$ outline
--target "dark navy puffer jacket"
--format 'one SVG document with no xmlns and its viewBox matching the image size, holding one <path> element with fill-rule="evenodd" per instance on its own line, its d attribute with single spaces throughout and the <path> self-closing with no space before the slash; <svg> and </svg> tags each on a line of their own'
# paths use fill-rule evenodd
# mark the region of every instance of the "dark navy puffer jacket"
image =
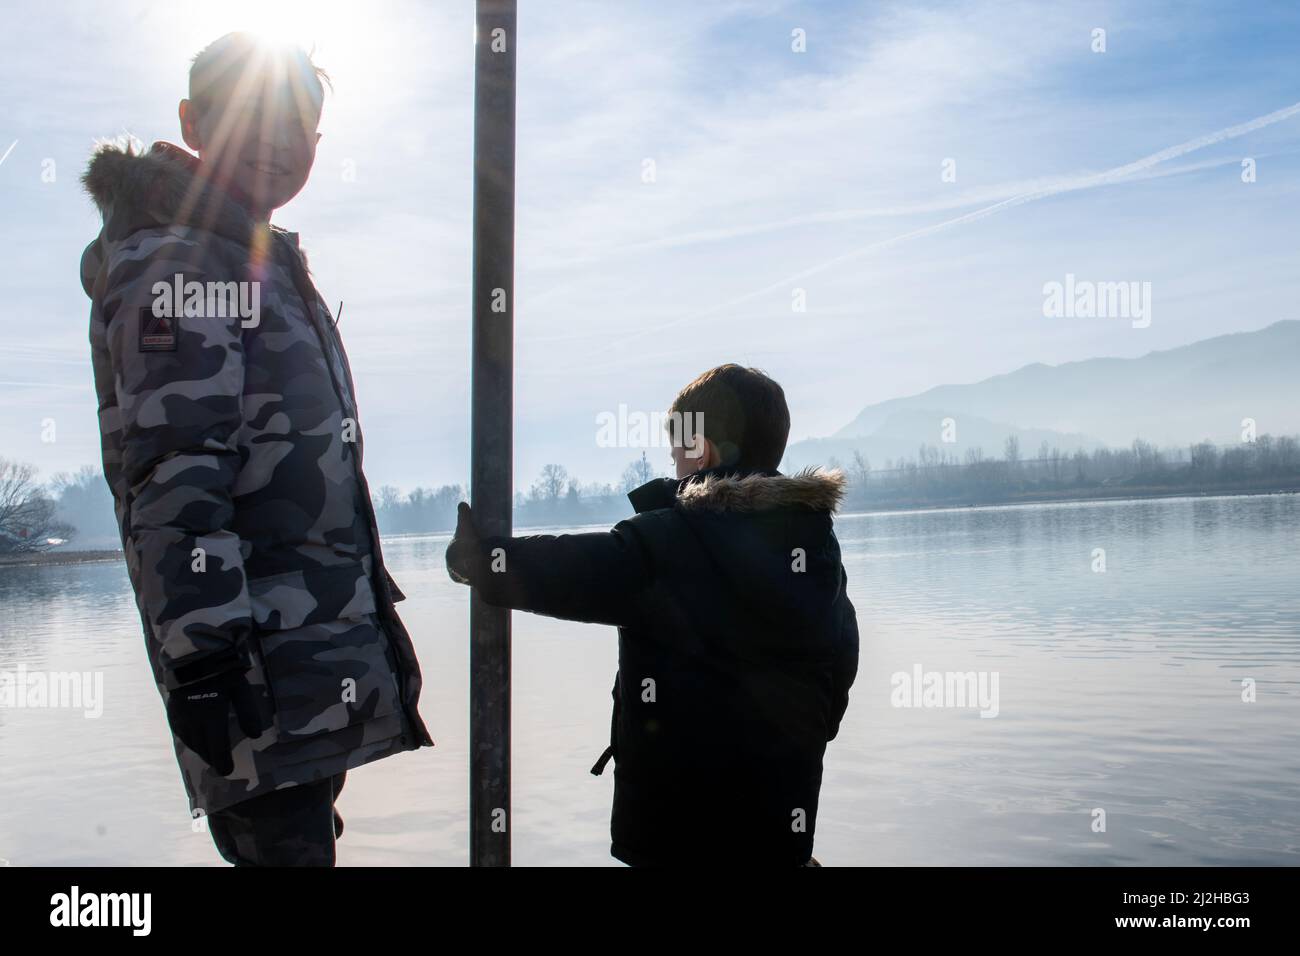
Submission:
<svg viewBox="0 0 1300 956">
<path fill-rule="evenodd" d="M 857 668 L 858 631 L 831 517 L 843 493 L 843 475 L 813 471 L 793 474 L 712 470 L 681 480 L 653 480 L 629 495 L 638 514 L 603 533 L 454 540 L 448 551 L 448 567 L 475 586 L 490 603 L 572 620 L 612 624 L 619 627 L 619 661 L 610 747 L 592 771 L 599 774 L 610 757 L 616 761 L 611 853 L 631 865 L 736 864 L 796 866 L 811 858 L 825 747 L 837 734 Z M 492 554 L 499 547 L 505 551 L 494 572 Z"/>
</svg>

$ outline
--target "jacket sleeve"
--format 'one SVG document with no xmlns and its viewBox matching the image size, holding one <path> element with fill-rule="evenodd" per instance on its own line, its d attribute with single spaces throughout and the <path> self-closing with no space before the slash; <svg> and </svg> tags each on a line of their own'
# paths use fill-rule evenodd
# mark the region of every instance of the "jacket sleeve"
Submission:
<svg viewBox="0 0 1300 956">
<path fill-rule="evenodd" d="M 239 537 L 233 530 L 233 487 L 241 466 L 237 438 L 243 416 L 244 357 L 240 317 L 178 316 L 162 329 L 149 317 L 164 283 L 173 286 L 179 273 L 182 282 L 232 279 L 210 247 L 159 229 L 139 231 L 114 247 L 102 278 L 100 305 L 114 380 L 122 474 L 129 489 L 126 516 L 128 562 L 138 562 L 139 603 L 168 686 L 176 687 L 239 666 L 252 620 Z"/>
<path fill-rule="evenodd" d="M 641 615 L 644 592 L 652 578 L 650 561 L 635 527 L 625 520 L 607 532 L 566 535 L 540 535 L 508 538 L 496 537 L 481 538 L 477 552 L 467 563 L 469 581 L 489 604 L 523 610 L 569 620 L 616 625 L 635 623 Z"/>
<path fill-rule="evenodd" d="M 848 706 L 848 693 L 856 678 L 859 658 L 859 636 L 856 618 L 856 611 L 847 593 L 847 573 L 842 571 L 843 576 L 839 600 L 839 627 L 833 660 L 833 713 L 828 740 L 832 740 L 837 736 L 840 724 Z"/>
</svg>

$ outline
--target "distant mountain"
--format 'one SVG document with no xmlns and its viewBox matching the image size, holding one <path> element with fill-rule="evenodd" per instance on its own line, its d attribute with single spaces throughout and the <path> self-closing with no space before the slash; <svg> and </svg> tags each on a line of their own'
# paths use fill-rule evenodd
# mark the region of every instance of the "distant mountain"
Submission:
<svg viewBox="0 0 1300 956">
<path fill-rule="evenodd" d="M 1020 441 L 1021 457 L 1034 457 L 1043 441 L 1067 454 L 1079 448 L 1090 451 L 1103 444 L 1087 436 L 1075 433 L 1063 433 L 1045 429 L 1027 429 L 970 415 L 957 415 L 934 409 L 898 409 L 888 417 L 873 434 L 865 436 L 840 436 L 802 441 L 789 446 L 782 466 L 788 470 L 829 462 L 833 459 L 846 466 L 851 464 L 855 450 L 868 459 L 873 469 L 885 468 L 887 461 L 917 458 L 920 446 L 924 443 L 937 448 L 951 457 L 962 458 L 968 448 L 980 448 L 985 457 L 1002 458 L 1007 437 L 1015 434 Z M 953 442 L 942 442 L 943 419 L 954 418 Z"/>
<path fill-rule="evenodd" d="M 1254 332 L 1229 334 L 1133 359 L 1097 358 L 1054 366 L 1037 363 L 972 384 L 938 386 L 917 395 L 868 405 L 850 423 L 829 438 L 808 440 L 790 446 L 783 466 L 790 468 L 825 462 L 832 456 L 846 464 L 857 449 L 878 469 L 886 458 L 913 457 L 924 442 L 960 456 L 970 447 L 980 446 L 988 457 L 1001 457 L 1006 436 L 1017 434 L 1022 457 L 1034 456 L 1043 441 L 1064 451 L 1101 445 L 1126 446 L 1139 437 L 1163 446 L 1183 445 L 1204 439 L 1225 443 L 1240 441 L 1242 418 L 1255 418 L 1259 433 L 1300 434 L 1300 321 L 1287 319 Z M 941 422 L 954 419 L 956 443 L 941 443 Z"/>
</svg>

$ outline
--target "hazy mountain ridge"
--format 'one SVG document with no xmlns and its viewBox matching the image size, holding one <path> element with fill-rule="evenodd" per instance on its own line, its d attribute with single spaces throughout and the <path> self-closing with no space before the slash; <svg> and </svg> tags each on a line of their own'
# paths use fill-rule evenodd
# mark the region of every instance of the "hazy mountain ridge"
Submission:
<svg viewBox="0 0 1300 956">
<path fill-rule="evenodd" d="M 1007 434 L 1018 435 L 1021 456 L 1035 455 L 1043 440 L 1064 452 L 1103 444 L 1122 448 L 1138 437 L 1166 446 L 1184 445 L 1204 439 L 1225 443 L 1240 441 L 1242 418 L 1255 418 L 1259 433 L 1300 433 L 1300 320 L 1283 320 L 1253 332 L 1227 334 L 1134 358 L 1094 358 L 1053 366 L 1037 363 L 974 383 L 937 386 L 919 394 L 865 406 L 851 422 L 828 438 L 807 440 L 790 446 L 784 463 L 787 468 L 823 462 L 834 456 L 844 463 L 859 449 L 879 469 L 887 458 L 914 457 L 923 442 L 957 456 L 978 445 L 989 456 L 1000 457 Z M 954 418 L 956 442 L 941 442 L 941 422 Z"/>
</svg>

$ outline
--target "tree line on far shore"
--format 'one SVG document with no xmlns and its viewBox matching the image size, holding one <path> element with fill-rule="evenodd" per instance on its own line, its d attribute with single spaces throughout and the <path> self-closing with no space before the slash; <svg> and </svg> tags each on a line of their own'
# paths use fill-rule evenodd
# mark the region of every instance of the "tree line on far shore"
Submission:
<svg viewBox="0 0 1300 956">
<path fill-rule="evenodd" d="M 658 476 L 644 453 L 627 465 L 618 484 L 582 483 L 559 464 L 546 464 L 527 492 L 516 492 L 513 504 L 513 522 L 516 527 L 541 527 L 552 525 L 608 524 L 628 516 L 629 508 L 626 493 Z M 381 486 L 373 498 L 381 534 L 412 533 L 453 530 L 458 502 L 469 500 L 467 490 L 462 485 L 444 485 L 436 488 L 417 488 L 405 495 L 393 486 Z"/>
<path fill-rule="evenodd" d="M 1008 437 L 999 456 L 987 456 L 981 448 L 969 448 L 960 456 L 933 445 L 921 444 L 917 457 L 885 461 L 877 469 L 859 452 L 846 464 L 831 459 L 827 466 L 844 470 L 849 483 L 844 508 L 856 510 L 990 504 L 1082 498 L 1281 491 L 1300 491 L 1300 437 L 1264 435 L 1226 447 L 1204 442 L 1167 450 L 1137 438 L 1129 448 L 1101 448 L 1064 454 L 1044 443 L 1033 457 L 1022 456 L 1017 437 Z M 118 536 L 111 495 L 99 470 L 88 466 L 72 474 L 59 473 L 42 485 L 33 465 L 0 458 L 0 556 L 37 552 L 64 545 L 76 548 L 116 548 Z M 513 522 L 516 527 L 607 525 L 630 515 L 627 492 L 660 475 L 643 454 L 627 465 L 618 484 L 582 483 L 561 465 L 547 464 L 527 491 L 515 494 Z M 469 499 L 464 486 L 418 487 L 404 494 L 389 484 L 375 491 L 373 502 L 381 534 L 449 531 L 455 526 L 457 503 Z"/>
<path fill-rule="evenodd" d="M 1273 437 L 1267 434 L 1227 447 L 1205 441 L 1167 450 L 1138 438 L 1127 448 L 1098 448 L 1090 452 L 1080 449 L 1066 455 L 1043 442 L 1035 457 L 1023 457 L 1016 436 L 1007 437 L 1000 457 L 987 456 L 981 448 L 969 448 L 961 457 L 933 445 L 921 444 L 917 457 L 887 461 L 877 470 L 857 452 L 846 467 L 832 459 L 829 465 L 844 468 L 850 481 L 846 504 L 857 509 L 992 504 L 1021 500 L 1167 495 L 1241 491 L 1300 490 L 1300 440 L 1295 436 Z"/>
<path fill-rule="evenodd" d="M 960 457 L 933 445 L 921 444 L 917 457 L 886 461 L 877 469 L 859 452 L 847 464 L 831 459 L 826 466 L 843 470 L 848 480 L 845 509 L 857 509 L 973 505 L 1073 498 L 1142 496 L 1245 491 L 1300 490 L 1300 438 L 1263 436 L 1231 447 L 1205 442 L 1167 450 L 1139 438 L 1129 448 L 1101 448 L 1067 454 L 1043 444 L 1034 457 L 1022 457 L 1017 437 L 1009 436 L 998 458 L 986 455 L 981 448 L 970 448 Z M 512 518 L 516 527 L 572 526 L 613 523 L 631 514 L 626 492 L 659 475 L 643 457 L 628 465 L 619 484 L 583 484 L 560 465 L 546 465 L 527 493 L 516 493 Z M 392 533 L 451 530 L 455 526 L 457 502 L 469 499 L 463 486 L 448 485 L 435 489 L 417 489 L 405 496 L 388 485 L 375 498 L 381 532 Z"/>
</svg>

